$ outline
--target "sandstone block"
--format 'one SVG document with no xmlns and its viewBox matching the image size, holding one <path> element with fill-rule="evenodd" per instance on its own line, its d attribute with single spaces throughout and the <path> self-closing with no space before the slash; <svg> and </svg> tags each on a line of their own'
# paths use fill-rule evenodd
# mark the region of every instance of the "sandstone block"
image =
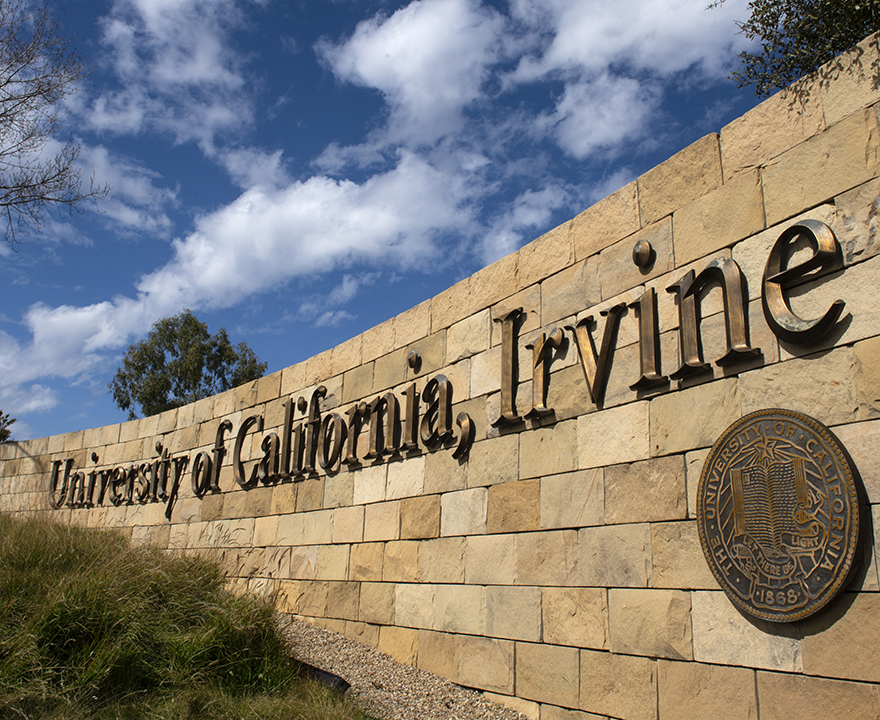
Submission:
<svg viewBox="0 0 880 720">
<path fill-rule="evenodd" d="M 657 661 L 651 659 L 589 650 L 580 650 L 580 708 L 593 713 L 631 720 L 657 720 Z M 677 717 L 674 713 L 662 717 Z"/>
<path fill-rule="evenodd" d="M 474 488 L 455 492 L 446 493 L 441 496 L 441 536 L 470 535 L 485 534 L 486 530 L 487 508 L 487 500 L 488 492 L 486 488 Z"/>
<path fill-rule="evenodd" d="M 359 583 L 347 582 L 328 582 L 326 613 L 327 617 L 348 620 L 356 620 L 358 616 L 359 593 L 360 587 Z"/>
<path fill-rule="evenodd" d="M 691 605 L 688 593 L 674 590 L 611 588 L 608 592 L 610 638 L 610 650 L 616 653 L 687 660 L 693 659 L 694 653 L 691 629 Z"/>
<path fill-rule="evenodd" d="M 762 720 L 823 720 L 830 717 L 849 718 L 871 718 L 880 717 L 880 690 L 877 686 L 779 673 L 757 672 L 757 690 Z"/>
<path fill-rule="evenodd" d="M 520 478 L 524 479 L 567 472 L 578 469 L 578 446 L 579 426 L 578 421 L 571 420 L 543 428 L 534 429 L 520 434 Z"/>
<path fill-rule="evenodd" d="M 332 534 L 333 510 L 321 510 L 304 514 L 303 536 L 302 543 L 309 544 L 326 544 L 331 542 L 332 538 Z"/>
<path fill-rule="evenodd" d="M 603 588 L 571 588 L 543 587 L 542 592 L 542 620 L 544 641 L 556 645 L 570 645 L 583 648 L 608 649 L 608 614 L 607 591 Z"/>
<path fill-rule="evenodd" d="M 650 170 L 638 179 L 639 204 L 641 215 L 641 223 L 643 227 L 656 221 L 721 185 L 722 181 L 721 160 L 718 135 L 713 133 L 702 138 L 681 151 L 668 160 Z"/>
<path fill-rule="evenodd" d="M 400 522 L 400 501 L 392 501 L 394 502 L 377 503 L 369 505 L 364 508 L 364 540 L 368 542 L 382 540 L 395 540 L 399 538 Z"/>
<path fill-rule="evenodd" d="M 687 516 L 687 494 L 684 456 L 677 455 L 627 464 L 607 467 L 604 474 L 605 496 L 605 520 L 606 524 L 649 522 L 683 519 Z"/>
<path fill-rule="evenodd" d="M 514 642 L 480 637 L 459 637 L 459 682 L 464 685 L 507 694 L 512 694 L 514 686 Z"/>
<path fill-rule="evenodd" d="M 362 335 L 362 362 L 368 362 L 381 357 L 391 352 L 394 348 L 394 318 L 391 318 L 365 331 Z"/>
<path fill-rule="evenodd" d="M 731 245 L 764 229 L 764 212 L 760 175 L 756 169 L 742 174 L 673 213 L 675 233 L 675 265 L 682 265 L 708 255 L 720 249 Z"/>
<path fill-rule="evenodd" d="M 422 543 L 421 552 L 421 582 L 436 583 L 463 583 L 465 579 L 465 554 L 469 540 L 462 537 L 432 539 Z"/>
<path fill-rule="evenodd" d="M 580 260 L 595 254 L 620 239 L 632 234 L 640 228 L 638 200 L 638 183 L 633 181 L 598 202 L 575 217 L 571 224 L 571 232 L 573 240 L 576 260 Z"/>
<path fill-rule="evenodd" d="M 378 394 L 403 383 L 406 379 L 407 361 L 406 347 L 397 349 L 376 359 L 374 365 L 372 394 Z"/>
<path fill-rule="evenodd" d="M 317 547 L 317 579 L 326 580 L 346 580 L 348 577 L 349 555 L 349 545 L 324 545 Z"/>
<path fill-rule="evenodd" d="M 481 310 L 515 293 L 518 287 L 517 281 L 518 267 L 518 253 L 513 253 L 500 259 L 471 276 L 471 313 Z"/>
<path fill-rule="evenodd" d="M 425 478 L 425 462 L 426 456 L 407 458 L 397 462 L 389 462 L 387 466 L 386 499 L 408 498 L 422 494 L 424 490 Z"/>
<path fill-rule="evenodd" d="M 458 638 L 454 635 L 427 630 L 420 630 L 418 644 L 419 648 L 418 663 L 419 668 L 448 679 L 458 683 L 459 651 Z"/>
<path fill-rule="evenodd" d="M 649 524 L 636 524 L 585 528 L 578 531 L 578 565 L 583 585 L 606 587 L 647 587 L 651 576 L 651 533 Z"/>
<path fill-rule="evenodd" d="M 402 499 L 400 505 L 400 539 L 418 539 L 435 538 L 439 536 L 440 526 L 440 497 L 436 495 Z"/>
<path fill-rule="evenodd" d="M 513 696 L 488 692 L 484 692 L 483 696 L 488 700 L 499 705 L 509 708 L 521 714 L 530 720 L 539 720 L 541 711 L 538 703 Z"/>
<path fill-rule="evenodd" d="M 278 516 L 269 516 L 255 519 L 254 534 L 254 546 L 261 547 L 273 546 L 277 544 Z"/>
<path fill-rule="evenodd" d="M 431 305 L 431 331 L 434 332 L 451 326 L 471 314 L 471 278 L 467 277 L 433 297 Z"/>
<path fill-rule="evenodd" d="M 358 400 L 367 398 L 372 394 L 373 388 L 373 377 L 374 363 L 372 362 L 354 367 L 344 372 L 343 379 L 342 403 L 347 403 Z"/>
<path fill-rule="evenodd" d="M 672 271 L 675 267 L 677 255 L 673 251 L 673 224 L 672 217 L 667 216 L 603 250 L 599 257 L 598 275 L 602 299 L 607 300 L 642 284 L 646 281 Z M 649 242 L 655 254 L 653 262 L 648 266 L 640 268 L 635 265 L 632 258 L 633 249 L 638 242 Z M 585 303 L 575 311 L 580 312 L 591 303 Z M 676 243 L 678 236 L 678 229 L 676 225 L 675 232 Z"/>
<path fill-rule="evenodd" d="M 420 571 L 420 543 L 412 541 L 388 541 L 385 546 L 385 554 L 383 574 L 383 580 L 387 582 L 418 582 Z"/>
<path fill-rule="evenodd" d="M 602 297 L 600 289 L 601 263 L 595 258 L 589 258 L 566 268 L 544 280 L 540 285 L 541 305 L 541 323 L 546 325 L 575 314 L 600 301 Z M 520 332 L 527 332 L 529 328 L 521 328 Z"/>
<path fill-rule="evenodd" d="M 837 426 L 832 430 L 851 456 L 861 478 L 869 500 L 870 504 L 880 504 L 880 455 L 875 451 L 880 444 L 880 421 L 870 421 Z"/>
<path fill-rule="evenodd" d="M 541 588 L 490 586 L 485 589 L 486 615 L 485 631 L 488 636 L 533 642 L 540 642 L 542 634 L 541 617 Z"/>
<path fill-rule="evenodd" d="M 289 564 L 289 576 L 291 579 L 310 580 L 317 579 L 318 575 L 318 546 L 299 546 L 291 548 Z"/>
<path fill-rule="evenodd" d="M 746 374 L 739 379 L 743 414 L 768 407 L 783 407 L 805 413 L 828 425 L 856 421 L 858 405 L 855 384 L 852 380 L 855 362 L 851 348 L 842 347 L 830 352 L 802 359 L 795 359 L 769 366 Z"/>
<path fill-rule="evenodd" d="M 409 665 L 415 665 L 418 653 L 418 631 L 413 629 L 391 626 L 384 626 L 380 628 L 378 650 L 389 655 L 397 661 Z"/>
<path fill-rule="evenodd" d="M 849 266 L 880 253 L 880 238 L 878 234 L 880 222 L 874 206 L 880 206 L 880 181 L 876 178 L 834 198 L 833 210 L 837 211 L 831 214 L 830 224 L 842 248 L 845 266 Z"/>
<path fill-rule="evenodd" d="M 541 720 L 608 720 L 603 716 L 596 715 L 592 713 L 588 713 L 575 710 L 570 710 L 551 705 L 541 705 Z"/>
<path fill-rule="evenodd" d="M 382 580 L 384 559 L 384 543 L 364 543 L 352 545 L 350 550 L 349 571 L 348 579 L 352 581 L 360 581 L 377 582 Z"/>
<path fill-rule="evenodd" d="M 302 581 L 296 587 L 297 592 L 293 600 L 293 611 L 308 617 L 323 617 L 326 612 L 328 589 L 328 583 L 319 581 Z"/>
<path fill-rule="evenodd" d="M 332 348 L 329 367 L 327 375 L 331 376 L 340 374 L 352 368 L 359 367 L 362 363 L 362 336 L 358 335 Z"/>
<path fill-rule="evenodd" d="M 430 334 L 431 314 L 431 300 L 427 300 L 399 315 L 394 320 L 394 348 L 404 347 L 425 337 Z"/>
<path fill-rule="evenodd" d="M 831 125 L 863 108 L 876 103 L 880 97 L 876 80 L 876 70 L 878 62 L 878 37 L 875 32 L 846 52 L 821 67 L 816 74 L 826 82 L 820 82 L 822 101 L 827 124 Z"/>
<path fill-rule="evenodd" d="M 359 621 L 375 624 L 384 625 L 394 624 L 395 585 L 388 583 L 380 583 L 362 582 L 360 589 L 359 614 Z"/>
<path fill-rule="evenodd" d="M 437 585 L 435 593 L 435 625 L 433 629 L 446 632 L 463 633 L 473 635 L 483 635 L 485 630 L 485 588 L 469 585 Z"/>
<path fill-rule="evenodd" d="M 428 494 L 435 493 L 442 493 L 464 489 L 467 485 L 467 478 L 469 471 L 469 463 L 466 458 L 456 459 L 452 457 L 452 452 L 443 449 L 426 454 L 424 465 L 424 493 Z"/>
<path fill-rule="evenodd" d="M 519 263 L 519 272 L 518 277 L 520 289 L 525 288 L 544 279 L 566 267 L 570 264 L 574 255 L 571 231 L 572 222 L 570 221 L 553 229 L 521 248 L 518 253 Z"/>
<path fill-rule="evenodd" d="M 323 496 L 325 485 L 323 478 L 311 477 L 296 483 L 296 512 L 306 512 L 323 508 Z"/>
<path fill-rule="evenodd" d="M 345 621 L 344 633 L 347 637 L 377 649 L 379 640 L 379 626 L 365 623 Z"/>
<path fill-rule="evenodd" d="M 650 432 L 652 455 L 657 456 L 711 446 L 722 432 L 740 416 L 740 396 L 749 397 L 746 391 L 738 392 L 737 378 L 730 378 L 655 397 L 650 402 Z M 694 412 L 694 408 L 710 408 L 711 412 Z M 766 406 L 765 398 L 753 396 Z M 750 377 L 757 373 L 753 372 L 745 376 Z"/>
<path fill-rule="evenodd" d="M 673 717 L 683 720 L 700 720 L 725 717 L 753 720 L 758 718 L 754 671 L 746 668 L 728 667 L 661 660 L 659 664 L 658 683 L 658 701 L 660 718 Z"/>
<path fill-rule="evenodd" d="M 354 480 L 353 473 L 349 472 L 340 472 L 342 473 L 330 474 L 323 477 L 324 488 L 323 501 L 323 505 L 324 509 L 347 507 L 353 505 Z"/>
<path fill-rule="evenodd" d="M 518 642 L 516 646 L 516 684 L 517 694 L 528 699 L 569 707 L 578 706 L 580 681 L 579 652 L 576 648 Z"/>
<path fill-rule="evenodd" d="M 580 469 L 592 468 L 644 459 L 650 456 L 649 413 L 649 402 L 642 401 L 581 416 L 577 420 L 577 441 L 579 464 Z"/>
<path fill-rule="evenodd" d="M 519 476 L 519 442 L 520 434 L 512 434 L 487 439 L 474 444 L 470 450 L 467 473 L 467 480 L 469 487 L 488 486 L 517 480 Z"/>
<path fill-rule="evenodd" d="M 454 363 L 459 360 L 470 357 L 488 349 L 490 341 L 490 311 L 487 309 L 462 320 L 449 327 L 446 333 L 446 363 Z"/>
<path fill-rule="evenodd" d="M 565 528 L 576 528 L 604 524 L 604 471 L 599 468 L 543 477 L 540 481 L 540 529 Z"/>
<path fill-rule="evenodd" d="M 541 586 L 554 585 L 582 585 L 579 545 L 577 531 L 572 530 L 559 530 L 531 533 L 521 533 L 516 535 L 516 584 Z"/>
<path fill-rule="evenodd" d="M 842 193 L 874 177 L 878 168 L 877 118 L 871 110 L 857 112 L 829 128 L 824 132 L 782 154 L 762 170 L 765 204 L 768 226 Z"/>
<path fill-rule="evenodd" d="M 692 589 L 718 589 L 718 584 L 711 572 L 702 552 L 695 522 L 654 523 L 651 527 L 651 549 L 653 564 L 651 576 L 651 586 L 657 588 Z"/>
<path fill-rule="evenodd" d="M 873 593 L 861 593 L 857 594 L 843 593 L 826 612 L 808 619 L 803 624 L 804 636 L 801 644 L 804 674 L 870 682 L 880 682 L 880 669 L 873 660 L 874 650 L 880 642 L 880 626 L 874 621 L 880 608 L 880 595 Z M 846 652 L 840 652 L 840 648 L 846 648 Z"/>
<path fill-rule="evenodd" d="M 435 626 L 434 608 L 435 586 L 431 585 L 407 584 L 396 585 L 395 604 L 395 621 L 398 626 L 429 629 Z"/>
<path fill-rule="evenodd" d="M 798 81 L 788 88 L 781 90 L 723 128 L 721 132 L 721 152 L 725 182 L 738 174 L 763 165 L 775 157 L 825 129 L 825 123 L 818 81 L 809 77 Z"/>
<path fill-rule="evenodd" d="M 694 641 L 694 659 L 700 662 L 734 665 L 739 665 L 791 672 L 801 672 L 801 630 L 797 625 L 785 623 L 771 623 L 752 618 L 746 619 L 728 599 L 724 593 L 720 592 L 696 592 L 691 594 Z"/>
<path fill-rule="evenodd" d="M 384 464 L 368 465 L 360 468 L 353 472 L 354 477 L 353 494 L 353 504 L 376 503 L 386 499 L 387 473 L 388 465 Z"/>
<path fill-rule="evenodd" d="M 446 365 L 446 342 L 447 330 L 441 330 L 407 346 L 406 350 L 407 356 L 414 350 L 418 353 L 421 361 L 417 371 L 407 366 L 406 373 L 407 382 L 425 377 Z"/>
<path fill-rule="evenodd" d="M 531 480 L 506 483 L 488 488 L 487 514 L 487 533 L 506 533 L 534 531 L 539 529 L 540 519 L 540 480 L 536 478 Z"/>
<path fill-rule="evenodd" d="M 303 544 L 305 528 L 305 513 L 295 513 L 280 516 L 278 517 L 277 540 L 278 545 L 299 545 Z"/>
</svg>

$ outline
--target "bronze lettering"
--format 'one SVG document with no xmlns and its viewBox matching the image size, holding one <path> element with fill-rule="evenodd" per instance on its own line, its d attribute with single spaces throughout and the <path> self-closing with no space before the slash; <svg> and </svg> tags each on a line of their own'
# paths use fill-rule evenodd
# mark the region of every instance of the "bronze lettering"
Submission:
<svg viewBox="0 0 880 720">
<path fill-rule="evenodd" d="M 657 298 L 654 288 L 650 288 L 635 302 L 628 305 L 636 314 L 639 324 L 640 378 L 629 388 L 636 391 L 649 389 L 668 382 L 668 378 L 660 373 L 661 361 L 659 334 L 659 322 L 657 316 Z"/>
<path fill-rule="evenodd" d="M 589 316 L 580 321 L 574 326 L 567 327 L 574 335 L 578 350 L 580 362 L 588 387 L 591 399 L 597 407 L 601 407 L 604 401 L 604 395 L 611 366 L 611 359 L 621 316 L 628 309 L 624 302 L 601 312 L 606 318 L 600 353 L 597 353 L 591 332 L 587 329 L 588 325 L 594 322 L 593 316 Z"/>
<path fill-rule="evenodd" d="M 560 348 L 564 339 L 564 332 L 560 329 L 556 329 L 548 337 L 545 333 L 541 334 L 535 343 L 527 345 L 526 349 L 533 349 L 532 407 L 525 417 L 532 419 L 542 417 L 553 413 L 552 409 L 546 407 L 547 388 L 549 381 L 549 368 L 553 358 L 553 351 Z"/>
<path fill-rule="evenodd" d="M 517 356 L 517 332 L 523 308 L 516 308 L 507 313 L 503 318 L 497 318 L 493 321 L 501 323 L 502 331 L 501 354 L 501 408 L 500 415 L 492 424 L 498 426 L 522 422 L 516 410 L 516 395 L 518 363 Z"/>
<path fill-rule="evenodd" d="M 844 268 L 841 247 L 829 225 L 816 220 L 804 220 L 783 232 L 771 249 L 764 271 L 762 290 L 762 304 L 765 318 L 771 330 L 780 340 L 793 344 L 815 343 L 832 329 L 843 311 L 845 303 L 839 299 L 835 301 L 822 317 L 812 320 L 804 320 L 792 312 L 786 291 Z M 812 256 L 807 260 L 791 268 L 787 267 L 793 246 L 798 239 L 805 239 L 812 251 Z"/>
<path fill-rule="evenodd" d="M 245 440 L 252 426 L 256 426 L 256 431 L 262 431 L 263 423 L 263 419 L 262 415 L 251 415 L 244 420 L 238 430 L 234 447 L 232 461 L 234 479 L 237 484 L 243 488 L 249 488 L 256 484 L 258 467 L 255 464 L 251 471 L 250 477 L 246 477 L 244 464 L 241 458 L 242 451 Z"/>
</svg>

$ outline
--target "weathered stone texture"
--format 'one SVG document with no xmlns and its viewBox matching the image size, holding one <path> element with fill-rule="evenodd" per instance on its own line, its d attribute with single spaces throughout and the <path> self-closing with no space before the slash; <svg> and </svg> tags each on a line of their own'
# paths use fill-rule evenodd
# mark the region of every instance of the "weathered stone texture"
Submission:
<svg viewBox="0 0 880 720">
<path fill-rule="evenodd" d="M 677 718 L 681 720 L 704 720 L 708 718 L 736 718 L 740 720 L 758 720 L 758 713 L 754 671 L 749 669 L 660 660 L 659 665 L 658 690 L 659 718 Z"/>
<path fill-rule="evenodd" d="M 516 681 L 518 694 L 529 699 L 569 707 L 577 706 L 579 697 L 579 663 L 578 650 L 573 648 L 525 643 L 516 643 Z"/>
<path fill-rule="evenodd" d="M 761 720 L 825 720 L 830 717 L 845 718 L 880 718 L 880 686 L 779 673 L 757 672 L 757 684 Z"/>
<path fill-rule="evenodd" d="M 631 464 L 615 465 L 605 469 L 605 520 L 606 524 L 649 522 L 684 519 L 687 514 L 686 480 L 684 457 L 677 455 L 664 458 L 658 458 Z"/>
<path fill-rule="evenodd" d="M 878 135 L 876 115 L 871 111 L 865 110 L 857 112 L 803 143 L 780 155 L 762 170 L 765 208 L 768 226 L 846 191 L 876 176 L 878 169 Z"/>
<path fill-rule="evenodd" d="M 580 708 L 593 713 L 629 720 L 657 720 L 657 661 L 647 658 L 586 650 L 580 650 Z"/>
<path fill-rule="evenodd" d="M 612 589 L 608 591 L 610 637 L 610 650 L 617 653 L 686 660 L 693 660 L 693 646 L 691 628 L 691 607 L 689 594 L 681 591 L 646 589 Z"/>
<path fill-rule="evenodd" d="M 652 223 L 722 184 L 721 160 L 718 135 L 710 134 L 692 144 L 669 159 L 647 172 L 638 179 L 640 213 L 642 227 Z"/>
<path fill-rule="evenodd" d="M 608 649 L 608 616 L 607 591 L 603 588 L 569 588 L 545 587 L 542 591 L 542 602 L 543 638 L 545 642 L 560 645 L 572 645 L 576 647 L 600 649 Z"/>
</svg>

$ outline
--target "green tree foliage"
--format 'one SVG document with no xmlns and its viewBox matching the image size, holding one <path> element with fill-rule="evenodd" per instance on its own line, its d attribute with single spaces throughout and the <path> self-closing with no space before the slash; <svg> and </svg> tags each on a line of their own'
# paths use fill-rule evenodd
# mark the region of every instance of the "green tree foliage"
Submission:
<svg viewBox="0 0 880 720">
<path fill-rule="evenodd" d="M 87 193 L 83 191 L 78 164 L 79 146 L 59 139 L 66 98 L 76 93 L 87 72 L 86 64 L 78 54 L 70 49 L 72 37 L 59 34 L 60 26 L 44 8 L 36 8 L 30 0 L 0 0 L 0 141 L 0 212 L 5 240 L 14 245 L 22 234 L 40 228 L 43 215 L 51 208 L 74 210 L 86 199 L 105 199 L 110 189 L 92 185 Z M 53 144 L 61 148 L 52 151 Z"/>
<path fill-rule="evenodd" d="M 206 324 L 199 321 L 189 309 L 177 315 L 157 321 L 145 338 L 129 347 L 109 386 L 118 408 L 129 413 L 129 419 L 137 418 L 135 410 L 137 405 L 145 417 L 188 404 L 262 377 L 267 367 L 244 342 L 233 346 L 223 328 L 216 334 L 210 335 Z"/>
<path fill-rule="evenodd" d="M 0 411 L 0 442 L 8 442 L 11 438 L 11 433 L 10 426 L 16 422 L 15 418 L 10 418 L 9 414 Z"/>
<path fill-rule="evenodd" d="M 747 22 L 737 24 L 748 39 L 759 39 L 762 51 L 756 53 L 745 51 L 740 54 L 744 69 L 731 75 L 741 87 L 755 85 L 758 96 L 767 96 L 812 72 L 880 28 L 880 0 L 752 0 L 749 4 L 750 16 Z"/>
</svg>

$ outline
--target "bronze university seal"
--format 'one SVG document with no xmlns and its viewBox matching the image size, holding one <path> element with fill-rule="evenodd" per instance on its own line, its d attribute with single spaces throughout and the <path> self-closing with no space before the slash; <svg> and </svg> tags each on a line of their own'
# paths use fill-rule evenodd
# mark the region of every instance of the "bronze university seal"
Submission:
<svg viewBox="0 0 880 720">
<path fill-rule="evenodd" d="M 768 409 L 747 415 L 729 427 L 712 447 L 699 480 L 697 510 L 700 543 L 712 572 L 733 603 L 751 615 L 774 622 L 801 620 L 823 608 L 845 584 L 857 546 L 859 522 L 858 500 L 853 470 L 838 441 L 824 425 L 805 415 L 784 409 Z"/>
</svg>

